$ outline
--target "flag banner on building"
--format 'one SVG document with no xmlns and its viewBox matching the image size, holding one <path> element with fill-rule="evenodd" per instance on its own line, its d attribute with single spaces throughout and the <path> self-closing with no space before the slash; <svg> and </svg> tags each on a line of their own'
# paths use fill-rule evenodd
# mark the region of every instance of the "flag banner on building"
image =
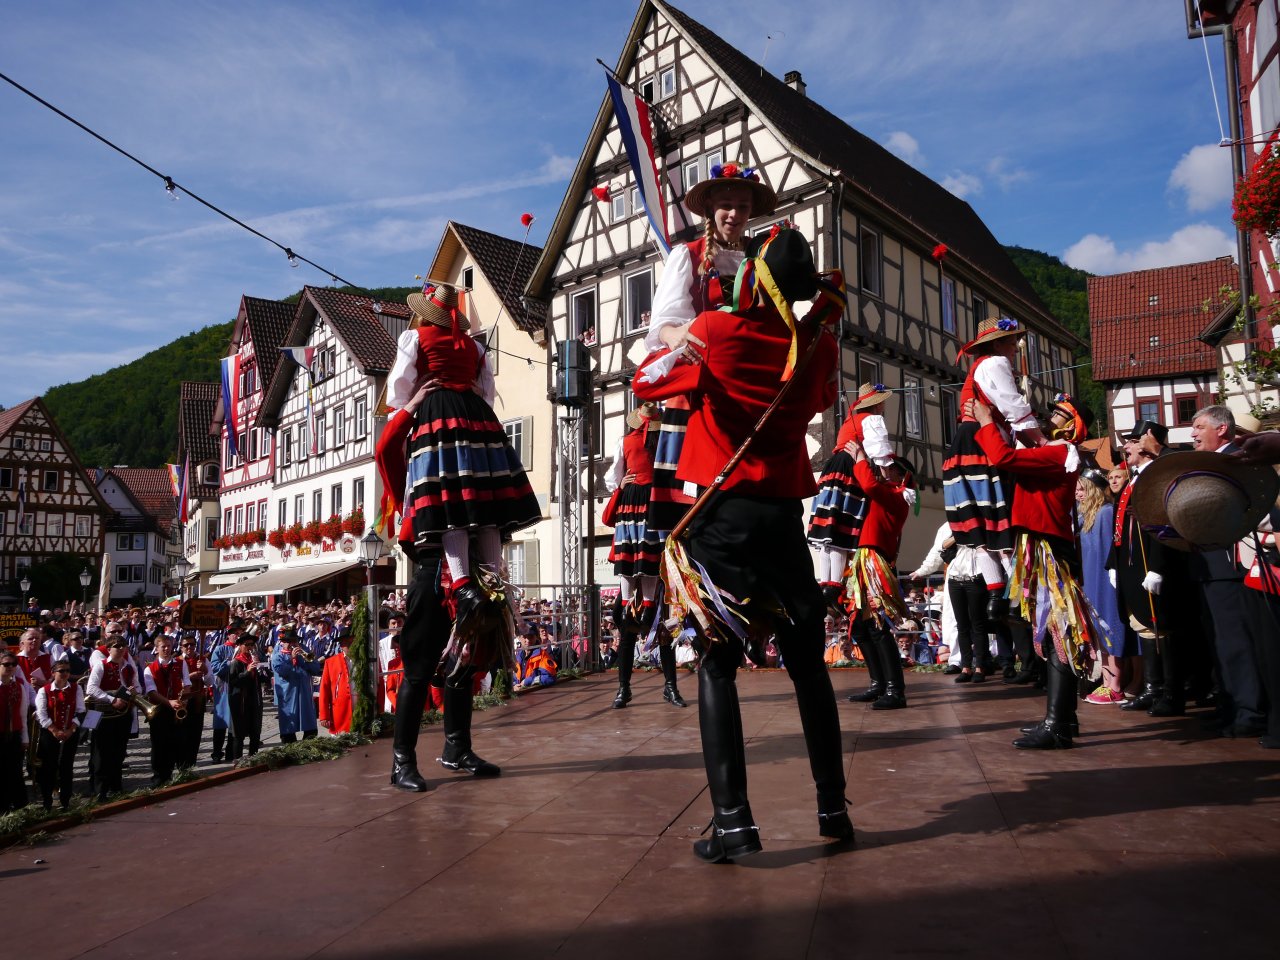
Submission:
<svg viewBox="0 0 1280 960">
<path fill-rule="evenodd" d="M 236 457 L 240 456 L 237 419 L 239 403 L 240 375 L 240 358 L 238 354 L 221 359 L 221 373 L 224 423 L 227 431 L 228 448 L 231 456 Z"/>
<path fill-rule="evenodd" d="M 188 481 L 190 470 L 190 458 L 188 454 L 182 469 L 178 497 L 178 518 L 180 526 L 185 527 L 189 519 L 189 504 Z"/>
<path fill-rule="evenodd" d="M 316 348 L 312 346 L 289 346 L 279 348 L 282 353 L 290 357 L 305 371 L 307 379 L 307 391 L 306 396 L 308 435 L 310 439 L 309 454 L 315 455 L 318 449 L 315 425 L 315 414 L 313 400 L 314 377 L 313 362 Z"/>
<path fill-rule="evenodd" d="M 176 498 L 181 495 L 182 487 L 182 473 L 177 464 L 166 463 L 166 466 L 173 496 Z"/>
<path fill-rule="evenodd" d="M 19 479 L 17 505 L 17 520 L 19 533 L 21 533 L 27 500 L 27 482 L 25 477 Z"/>
<path fill-rule="evenodd" d="M 629 88 L 622 85 L 614 74 L 606 68 L 606 78 L 620 133 L 637 186 L 639 195 L 655 237 L 664 257 L 670 252 L 665 205 L 659 181 L 654 150 L 652 128 L 648 103 Z"/>
</svg>

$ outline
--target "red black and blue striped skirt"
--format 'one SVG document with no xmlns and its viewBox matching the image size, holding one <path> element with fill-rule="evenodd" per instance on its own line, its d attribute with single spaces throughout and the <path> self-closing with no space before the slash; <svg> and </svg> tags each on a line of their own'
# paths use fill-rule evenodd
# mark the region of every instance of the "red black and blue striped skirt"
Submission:
<svg viewBox="0 0 1280 960">
<path fill-rule="evenodd" d="M 819 479 L 819 488 L 812 505 L 807 536 L 811 543 L 829 546 L 840 550 L 851 551 L 857 547 L 858 538 L 869 508 L 869 501 L 853 474 L 854 460 L 848 453 L 841 449 L 829 459 Z"/>
<path fill-rule="evenodd" d="M 438 545 L 443 533 L 452 529 L 496 526 L 504 535 L 542 520 L 542 511 L 517 454 L 513 449 L 502 426 L 487 403 L 472 391 L 444 390 L 429 394 L 417 411 L 417 421 L 409 441 L 405 510 L 411 518 L 416 546 Z"/>
<path fill-rule="evenodd" d="M 684 493 L 684 483 L 675 476 L 691 412 L 685 397 L 678 397 L 665 402 L 661 416 L 661 424 L 654 457 L 653 479 L 646 522 L 647 537 L 657 544 L 660 553 L 667 537 L 683 518 L 694 499 Z"/>
<path fill-rule="evenodd" d="M 608 559 L 614 564 L 614 574 L 630 577 L 659 575 L 663 543 L 647 536 L 646 520 L 651 496 L 651 484 L 631 483 L 623 487 L 618 500 L 613 542 Z"/>
<path fill-rule="evenodd" d="M 956 542 L 961 545 L 998 550 L 1012 550 L 1014 539 L 1011 523 L 1013 485 L 1009 476 L 991 464 L 976 439 L 979 423 L 962 421 L 958 424 L 956 433 L 943 464 L 944 500 L 946 515 Z"/>
</svg>

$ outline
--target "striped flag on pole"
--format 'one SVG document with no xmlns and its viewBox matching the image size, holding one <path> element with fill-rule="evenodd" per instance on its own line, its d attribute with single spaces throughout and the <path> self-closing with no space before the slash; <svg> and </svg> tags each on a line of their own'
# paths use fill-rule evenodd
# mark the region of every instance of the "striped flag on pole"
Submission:
<svg viewBox="0 0 1280 960">
<path fill-rule="evenodd" d="M 664 257 L 670 253 L 665 203 L 662 194 L 655 157 L 652 128 L 648 103 L 628 87 L 622 85 L 612 71 L 605 67 L 608 87 L 620 133 L 636 182 L 639 194 L 657 243 Z"/>
<path fill-rule="evenodd" d="M 17 505 L 17 520 L 19 533 L 21 533 L 23 520 L 27 502 L 27 482 L 25 477 L 19 479 Z"/>
<path fill-rule="evenodd" d="M 224 423 L 226 427 L 229 451 L 234 458 L 239 456 L 237 421 L 239 401 L 240 377 L 240 358 L 238 354 L 221 359 L 221 380 L 224 411 Z"/>
<path fill-rule="evenodd" d="M 189 519 L 189 504 L 188 481 L 190 470 L 190 457 L 188 453 L 181 472 L 181 480 L 178 495 L 179 500 L 178 513 L 179 524 L 184 527 Z"/>
<path fill-rule="evenodd" d="M 167 463 L 166 466 L 173 496 L 176 498 L 181 495 L 182 485 L 182 474 L 179 468 L 176 464 Z"/>
<path fill-rule="evenodd" d="M 312 346 L 281 346 L 281 352 L 292 359 L 305 371 L 307 379 L 307 391 L 306 395 L 308 434 L 310 439 L 310 454 L 314 456 L 317 452 L 317 440 L 315 426 L 315 415 L 313 401 L 314 378 L 313 373 L 313 362 L 316 348 Z"/>
</svg>

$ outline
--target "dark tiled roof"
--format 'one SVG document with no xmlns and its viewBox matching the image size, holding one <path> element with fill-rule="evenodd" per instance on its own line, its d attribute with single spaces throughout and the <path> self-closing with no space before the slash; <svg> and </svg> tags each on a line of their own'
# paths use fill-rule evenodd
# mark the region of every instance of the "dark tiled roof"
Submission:
<svg viewBox="0 0 1280 960">
<path fill-rule="evenodd" d="M 32 398 L 0 413 L 0 436 L 7 434 L 32 406 L 36 402 L 36 398 Z"/>
<path fill-rule="evenodd" d="M 284 301 L 270 300 L 244 296 L 243 302 L 259 370 L 259 384 L 269 383 L 280 360 L 281 355 L 279 349 L 292 323 L 296 309 L 296 305 Z"/>
<path fill-rule="evenodd" d="M 526 308 L 520 295 L 526 286 L 542 252 L 542 247 L 517 241 L 452 221 L 451 226 L 472 256 L 492 287 L 504 301 L 506 312 L 519 329 L 529 332 L 540 330 L 545 326 L 545 304 L 536 304 L 532 310 Z"/>
<path fill-rule="evenodd" d="M 179 445 L 182 456 L 189 454 L 194 478 L 199 475 L 197 468 L 199 464 L 211 462 L 220 465 L 220 438 L 210 432 L 220 393 L 220 384 L 188 381 L 182 381 L 180 389 L 179 429 Z M 217 485 L 196 484 L 192 486 L 189 480 L 189 491 L 198 499 L 211 499 L 217 496 Z"/>
<path fill-rule="evenodd" d="M 1234 284 L 1238 274 L 1232 258 L 1226 257 L 1209 261 L 1087 279 L 1094 379 L 1103 383 L 1216 371 L 1218 365 L 1216 352 L 1198 339 L 1210 319 L 1202 307 L 1206 301 L 1217 297 L 1222 286 Z"/>
<path fill-rule="evenodd" d="M 395 356 L 395 338 L 387 329 L 386 319 L 399 318 L 407 322 L 411 314 L 406 304 L 381 301 L 380 313 L 373 310 L 374 301 L 369 298 L 339 292 L 333 289 L 309 287 L 304 287 L 304 297 L 308 297 L 334 328 L 362 368 L 374 372 L 389 372 Z"/>
<path fill-rule="evenodd" d="M 1053 319 L 1031 286 L 971 206 L 815 102 L 771 74 L 702 25 L 662 0 L 654 0 L 655 6 L 665 12 L 780 134 L 804 153 L 841 172 L 854 189 L 866 194 L 872 203 L 887 207 L 892 215 L 910 223 L 933 242 L 946 243 L 952 254 L 999 283 L 1038 313 L 1042 322 Z M 1068 342 L 1076 339 L 1058 323 L 1056 329 Z"/>
<path fill-rule="evenodd" d="M 166 468 L 111 468 L 106 474 L 115 477 L 125 487 L 144 514 L 156 522 L 160 529 L 167 533 L 175 519 L 176 499 L 173 494 L 168 472 Z"/>
</svg>

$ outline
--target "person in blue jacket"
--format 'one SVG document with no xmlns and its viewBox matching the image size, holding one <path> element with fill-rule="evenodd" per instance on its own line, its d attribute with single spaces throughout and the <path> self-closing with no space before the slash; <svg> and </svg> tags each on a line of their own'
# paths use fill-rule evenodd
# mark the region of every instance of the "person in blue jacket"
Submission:
<svg viewBox="0 0 1280 960">
<path fill-rule="evenodd" d="M 270 663 L 274 677 L 275 693 L 280 739 L 282 743 L 295 742 L 300 732 L 303 740 L 317 736 L 318 725 L 313 690 L 312 678 L 320 676 L 323 671 L 323 661 L 318 658 L 308 660 L 298 653 L 300 642 L 296 632 L 290 627 L 280 630 Z"/>
<path fill-rule="evenodd" d="M 211 643 L 208 653 L 210 674 L 214 679 L 212 686 L 212 732 L 213 739 L 211 761 L 220 764 L 224 758 L 224 747 L 231 720 L 230 705 L 226 681 L 218 678 L 219 668 L 234 656 L 242 626 L 240 620 L 232 620 L 224 631 L 211 631 Z"/>
</svg>

